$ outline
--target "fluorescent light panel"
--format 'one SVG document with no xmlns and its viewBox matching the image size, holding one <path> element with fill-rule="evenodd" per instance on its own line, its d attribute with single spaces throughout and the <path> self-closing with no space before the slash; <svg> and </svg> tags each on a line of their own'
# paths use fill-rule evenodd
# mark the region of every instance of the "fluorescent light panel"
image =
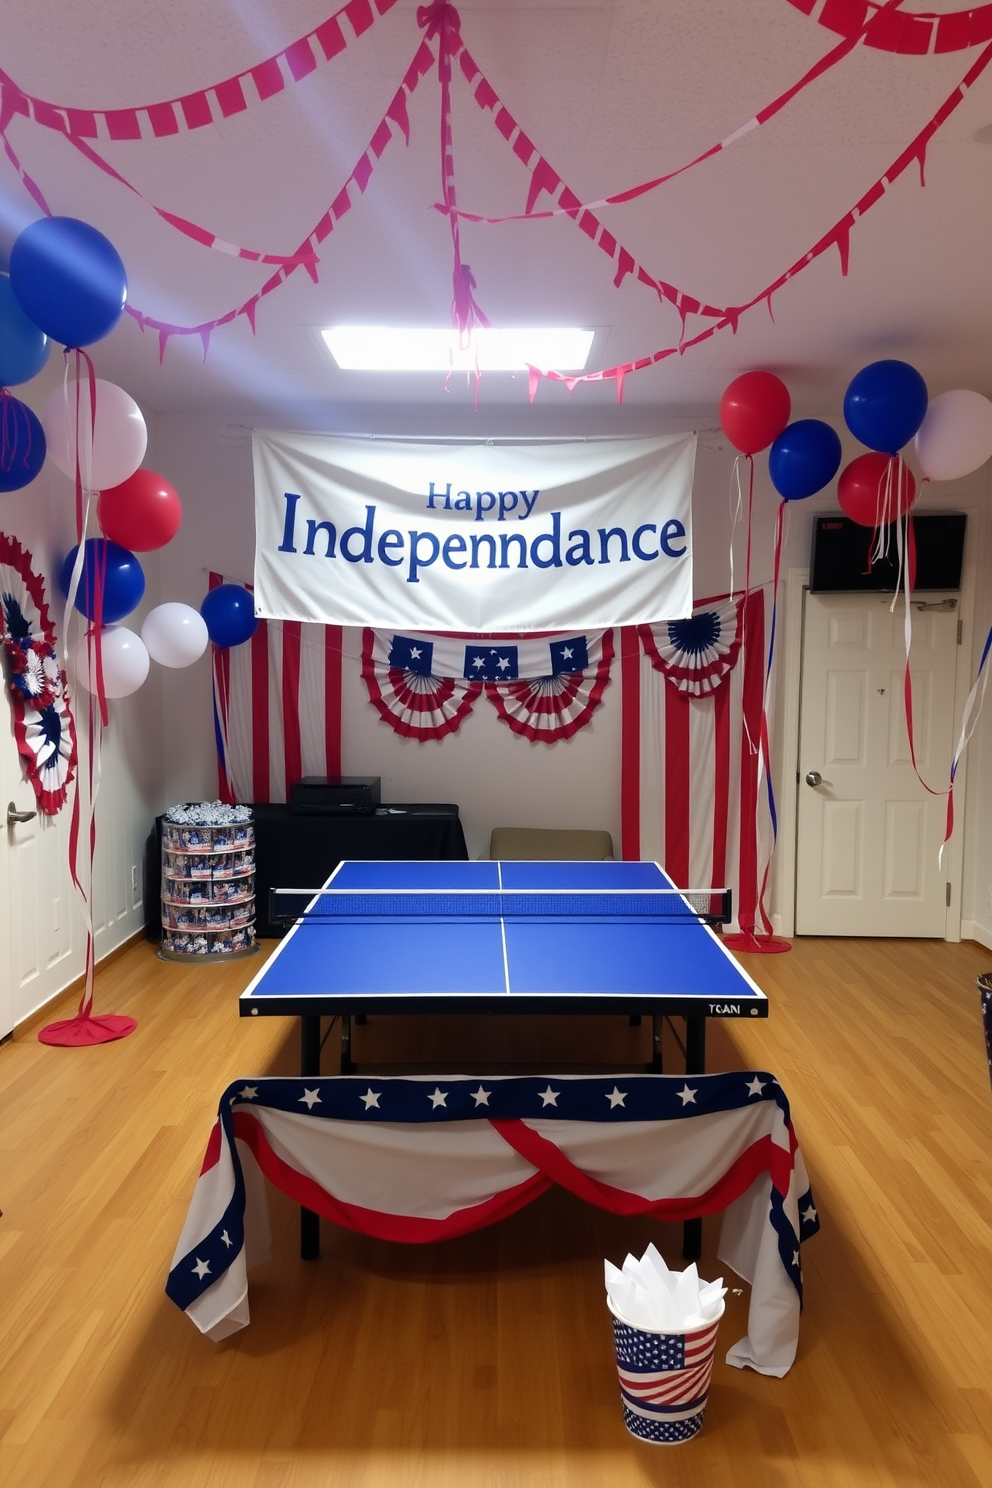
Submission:
<svg viewBox="0 0 992 1488">
<path fill-rule="evenodd" d="M 469 333 L 466 344 L 460 344 L 459 332 L 452 328 L 419 329 L 360 326 L 326 327 L 320 332 L 340 370 L 411 372 L 420 371 L 525 371 L 530 363 L 542 369 L 581 371 L 586 365 L 594 337 L 592 330 L 569 328 L 513 329 L 478 327 Z"/>
</svg>

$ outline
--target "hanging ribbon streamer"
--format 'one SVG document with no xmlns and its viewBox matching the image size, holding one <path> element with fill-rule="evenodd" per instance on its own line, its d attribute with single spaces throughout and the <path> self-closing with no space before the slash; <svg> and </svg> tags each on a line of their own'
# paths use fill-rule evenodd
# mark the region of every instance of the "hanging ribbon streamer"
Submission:
<svg viewBox="0 0 992 1488">
<path fill-rule="evenodd" d="M 848 273 L 850 233 L 912 163 L 919 164 L 922 180 L 927 146 L 937 131 L 955 111 L 992 60 L 991 44 L 982 53 L 928 123 L 889 167 L 844 216 L 840 219 L 799 259 L 747 302 L 725 310 L 724 317 L 689 338 L 632 361 L 595 372 L 576 374 L 542 370 L 531 378 L 532 400 L 540 378 L 576 384 L 612 380 L 617 381 L 619 401 L 625 377 L 655 365 L 671 356 L 685 353 L 729 327 L 735 334 L 742 315 L 762 304 L 771 306 L 772 296 L 830 249 L 836 248 L 840 257 L 842 276 Z"/>
<path fill-rule="evenodd" d="M 14 114 L 22 115 L 47 128 L 83 139 L 105 138 L 126 141 L 166 137 L 216 124 L 276 95 L 313 73 L 320 61 L 330 61 L 369 30 L 377 18 L 391 10 L 398 0 L 375 0 L 374 9 L 369 0 L 351 0 L 315 28 L 260 63 L 222 81 L 177 98 L 128 108 L 86 109 L 46 102 L 22 90 L 7 73 L 0 69 L 0 92 L 3 100 L 0 131 Z M 341 23 L 346 17 L 351 38 Z"/>
<path fill-rule="evenodd" d="M 295 252 L 277 265 L 275 271 L 259 290 L 238 306 L 217 317 L 192 325 L 167 322 L 149 315 L 130 303 L 124 309 L 143 328 L 158 332 L 160 361 L 172 336 L 198 336 L 203 344 L 205 358 L 213 331 L 244 316 L 254 332 L 257 310 L 262 300 L 279 288 L 300 267 L 305 268 L 313 281 L 317 282 L 318 249 L 367 188 L 375 167 L 397 130 L 409 144 L 410 132 L 408 102 L 420 81 L 433 67 L 435 59 L 430 46 L 424 40 L 419 46 L 402 82 L 357 164 L 323 215 Z M 25 188 L 46 215 L 53 215 L 41 189 L 25 170 L 5 135 L 0 132 L 4 150 L 18 174 Z"/>
<path fill-rule="evenodd" d="M 868 20 L 809 69 L 792 85 L 740 127 L 677 168 L 626 190 L 589 202 L 583 202 L 574 195 L 542 155 L 531 147 L 532 153 L 524 162 L 532 177 L 525 213 L 494 216 L 458 210 L 459 217 L 476 223 L 495 225 L 507 222 L 542 220 L 557 216 L 568 216 L 577 222 L 581 215 L 610 206 L 625 204 L 657 189 L 726 150 L 772 119 L 803 91 L 843 60 L 870 31 L 874 21 Z M 461 64 L 470 83 L 480 78 L 475 99 L 483 109 L 499 110 L 504 122 L 499 126 L 509 142 L 519 129 L 514 120 L 507 134 L 509 115 L 470 58 Z M 560 205 L 540 211 L 533 210 L 536 200 L 544 193 L 552 195 Z M 901 5 L 903 0 L 885 0 L 882 11 Z M 591 236 L 588 220 L 584 229 Z M 469 67 L 475 69 L 471 77 L 468 72 Z"/>
<path fill-rule="evenodd" d="M 771 868 L 778 835 L 778 820 L 771 765 L 769 717 L 777 625 L 777 608 L 787 503 L 781 500 L 777 513 L 774 539 L 772 596 L 767 661 L 763 659 L 763 675 L 755 736 L 752 732 L 746 710 L 743 717 L 743 727 L 751 752 L 757 755 L 758 778 L 754 804 L 756 813 L 760 810 L 763 793 L 771 829 L 771 843 L 763 864 L 759 863 L 755 910 L 763 931 L 745 925 L 739 934 L 725 937 L 724 942 L 730 949 L 754 953 L 770 954 L 791 951 L 790 942 L 775 937 L 765 903 Z M 748 537 L 745 600 L 750 594 L 751 517 L 753 498 L 753 460 L 747 456 L 751 466 L 748 511 Z M 757 815 L 754 825 L 756 852 L 760 855 L 761 834 Z"/>
<path fill-rule="evenodd" d="M 39 1031 L 38 1040 L 51 1045 L 77 1047 L 113 1041 L 134 1032 L 136 1021 L 127 1015 L 94 1015 L 95 939 L 94 908 L 94 864 L 97 834 L 96 807 L 101 776 L 103 731 L 109 717 L 103 667 L 102 639 L 106 560 L 106 545 L 97 548 L 97 560 L 85 568 L 86 538 L 92 507 L 92 455 L 96 432 L 97 398 L 95 367 L 87 352 L 78 348 L 65 349 L 64 395 L 68 404 L 69 359 L 74 357 L 74 420 L 66 407 L 65 429 L 74 431 L 75 504 L 77 550 L 68 590 L 63 631 L 63 648 L 68 653 L 70 628 L 79 587 L 86 574 L 86 602 L 93 615 L 85 633 L 89 687 L 82 689 L 86 693 L 87 739 L 86 802 L 81 801 L 81 775 L 77 777 L 69 829 L 69 873 L 82 907 L 86 934 L 83 988 L 75 1017 L 48 1024 Z M 88 396 L 89 439 L 84 438 L 83 388 Z"/>
<path fill-rule="evenodd" d="M 814 18 L 818 24 L 844 36 L 852 36 L 860 31 L 869 47 L 903 55 L 920 56 L 960 51 L 992 40 L 992 3 L 969 9 L 937 15 L 932 13 L 916 14 L 911 12 L 883 15 L 881 6 L 865 24 L 866 0 L 830 0 L 826 5 L 818 5 L 818 0 L 786 0 L 790 4 L 808 16 L 819 10 Z"/>
<path fill-rule="evenodd" d="M 417 12 L 419 24 L 441 43 L 439 74 L 442 91 L 442 204 L 452 224 L 453 266 L 453 316 L 461 332 L 487 323 L 474 297 L 475 281 L 462 259 L 456 224 L 461 214 L 456 201 L 450 118 L 450 66 L 456 58 L 480 108 L 491 113 L 498 131 L 532 175 L 528 212 L 540 191 L 556 192 L 558 205 L 616 264 L 616 286 L 630 274 L 677 310 L 683 327 L 678 342 L 630 362 L 592 373 L 575 374 L 531 368 L 530 393 L 532 400 L 542 377 L 565 382 L 570 390 L 580 382 L 614 380 L 620 400 L 625 377 L 689 350 L 729 326 L 735 333 L 741 316 L 761 303 L 771 308 L 773 294 L 830 248 L 839 249 L 842 273 L 847 274 L 850 231 L 915 159 L 923 170 L 926 146 L 992 59 L 992 47 L 987 47 L 924 129 L 844 217 L 801 258 L 746 303 L 735 306 L 714 306 L 649 273 L 572 193 L 518 125 L 462 44 L 458 14 L 445 0 L 437 0 Z M 130 305 L 125 308 L 140 325 L 158 331 L 161 355 L 172 335 L 200 335 L 206 353 L 212 331 L 244 315 L 253 327 L 259 303 L 302 265 L 317 282 L 317 249 L 350 206 L 349 187 L 355 185 L 362 194 L 395 124 L 409 140 L 406 99 L 434 59 L 425 41 L 365 153 L 340 194 L 294 254 L 287 255 L 258 293 L 227 313 L 192 326 L 162 321 Z M 80 139 L 97 137 L 96 119 L 104 119 L 111 138 L 141 139 L 140 110 L 90 112 L 61 109 L 31 99 L 0 71 L 3 99 L 0 109 L 0 135 L 16 112 Z M 283 62 L 295 81 L 317 66 L 312 41 L 329 56 L 337 53 L 338 17 L 346 14 L 359 36 L 375 19 L 366 0 L 356 0 L 321 26 L 264 64 L 228 82 L 253 77 L 260 97 L 269 95 L 257 80 L 272 71 L 272 92 L 284 87 Z M 900 0 L 887 0 L 868 21 L 862 5 L 854 34 L 845 26 L 845 41 L 738 131 L 699 158 L 709 158 L 771 117 L 862 39 L 873 37 Z M 176 108 L 197 127 L 213 119 L 208 89 L 161 106 L 160 133 L 177 133 Z M 174 219 L 173 225 L 209 246 L 251 257 L 255 250 L 240 250 L 185 219 Z M 605 200 L 610 204 L 634 198 L 670 178 L 663 176 Z M 686 337 L 687 317 L 700 314 L 713 322 L 692 337 Z M 18 164 L 17 169 L 26 188 L 41 205 L 42 193 Z M 245 100 L 230 89 L 231 112 L 240 112 Z M 219 83 L 214 90 L 219 98 L 228 85 Z M 393 4 L 378 0 L 380 14 Z M 151 121 L 156 104 L 144 111 Z"/>
<path fill-rule="evenodd" d="M 991 627 L 985 641 L 977 674 L 963 709 L 961 727 L 950 770 L 950 786 L 948 804 L 948 817 L 945 826 L 945 837 L 938 856 L 938 870 L 942 863 L 942 856 L 953 830 L 953 790 L 959 765 L 976 727 L 983 708 L 989 673 L 987 663 L 992 643 L 992 629 Z"/>
</svg>

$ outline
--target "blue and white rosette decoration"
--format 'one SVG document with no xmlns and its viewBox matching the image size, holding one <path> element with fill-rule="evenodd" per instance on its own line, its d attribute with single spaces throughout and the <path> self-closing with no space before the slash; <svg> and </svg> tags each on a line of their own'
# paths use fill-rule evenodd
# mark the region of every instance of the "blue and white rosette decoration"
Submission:
<svg viewBox="0 0 992 1488">
<path fill-rule="evenodd" d="M 45 598 L 43 578 L 33 572 L 31 556 L 17 541 L 0 533 L 0 630 L 6 679 L 12 706 L 15 741 L 35 793 L 40 811 L 54 816 L 64 805 L 77 762 L 75 729 L 67 692 L 65 674 L 58 660 L 56 637 Z"/>
<path fill-rule="evenodd" d="M 678 690 L 692 696 L 703 697 L 717 690 L 735 666 L 741 648 L 743 604 L 740 599 L 731 599 L 695 610 L 690 618 L 653 625 L 641 625 L 639 630 L 644 648 L 654 667 Z"/>
</svg>

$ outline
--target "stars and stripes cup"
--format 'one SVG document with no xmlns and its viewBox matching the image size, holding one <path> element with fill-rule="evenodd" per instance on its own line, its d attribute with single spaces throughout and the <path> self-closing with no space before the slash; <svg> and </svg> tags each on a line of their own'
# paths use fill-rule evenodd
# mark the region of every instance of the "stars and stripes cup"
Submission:
<svg viewBox="0 0 992 1488">
<path fill-rule="evenodd" d="M 717 1318 L 699 1328 L 658 1332 L 631 1326 L 618 1315 L 608 1298 L 612 1319 L 624 1422 L 628 1430 L 641 1440 L 661 1444 L 672 1444 L 692 1439 L 701 1429 L 713 1365 L 719 1322 L 725 1308 L 722 1300 Z"/>
</svg>

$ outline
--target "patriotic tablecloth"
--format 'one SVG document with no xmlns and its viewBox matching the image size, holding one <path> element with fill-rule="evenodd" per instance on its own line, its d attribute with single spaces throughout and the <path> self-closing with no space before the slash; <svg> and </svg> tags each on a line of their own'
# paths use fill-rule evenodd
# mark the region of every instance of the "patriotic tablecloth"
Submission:
<svg viewBox="0 0 992 1488">
<path fill-rule="evenodd" d="M 781 1377 L 796 1357 L 802 1294 L 800 1244 L 820 1227 L 785 1095 L 773 1076 L 761 1071 L 702 1075 L 371 1077 L 249 1078 L 225 1090 L 165 1290 L 212 1340 L 223 1339 L 248 1324 L 247 1268 L 268 1259 L 270 1239 L 263 1175 L 291 1198 L 337 1224 L 375 1237 L 414 1244 L 451 1238 L 509 1216 L 555 1184 L 613 1213 L 652 1214 L 671 1222 L 723 1211 L 719 1257 L 752 1287 L 747 1336 L 730 1348 L 727 1363 Z"/>
</svg>

